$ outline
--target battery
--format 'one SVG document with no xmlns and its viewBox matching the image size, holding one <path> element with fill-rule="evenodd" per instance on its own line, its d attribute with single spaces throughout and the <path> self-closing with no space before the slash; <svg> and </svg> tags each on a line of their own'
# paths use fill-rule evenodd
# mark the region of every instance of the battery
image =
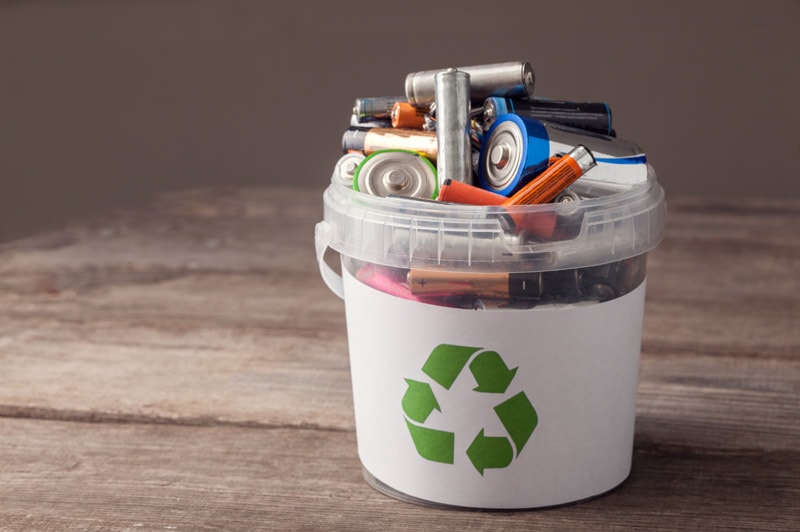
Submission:
<svg viewBox="0 0 800 532">
<path fill-rule="evenodd" d="M 509 62 L 462 67 L 455 67 L 459 71 L 466 72 L 470 77 L 470 85 L 471 99 L 473 103 L 480 104 L 487 98 L 491 96 L 516 97 L 527 97 L 532 98 L 534 93 L 535 77 L 533 68 L 528 61 Z M 405 81 L 405 90 L 407 101 L 416 107 L 426 107 L 435 101 L 435 75 L 448 69 L 436 69 L 407 74 Z"/>
<path fill-rule="evenodd" d="M 465 72 L 453 69 L 435 74 L 435 95 L 437 130 L 437 171 L 440 181 L 451 180 L 472 184 L 472 158 L 470 134 L 470 76 Z"/>
<path fill-rule="evenodd" d="M 425 109 L 417 108 L 407 102 L 403 101 L 394 103 L 391 112 L 391 127 L 398 128 L 423 129 L 426 122 L 427 111 Z"/>
<path fill-rule="evenodd" d="M 622 188 L 645 182 L 647 178 L 646 154 L 638 145 L 630 141 L 598 134 L 550 122 L 546 122 L 513 114 L 505 114 L 498 117 L 486 135 L 481 149 L 478 170 L 478 183 L 483 188 L 507 196 L 511 195 L 540 173 L 547 167 L 549 158 L 566 154 L 578 145 L 584 145 L 594 156 L 597 165 L 580 179 L 610 184 Z"/>
<path fill-rule="evenodd" d="M 510 209 L 505 216 L 512 231 L 527 238 L 549 239 L 553 234 L 559 221 L 556 213 L 551 211 L 541 211 L 537 212 L 524 209 Z M 437 200 L 441 202 L 448 202 L 460 204 L 483 206 L 502 206 L 509 198 L 466 183 L 446 179 L 440 186 L 439 193 Z"/>
<path fill-rule="evenodd" d="M 381 150 L 404 150 L 421 153 L 431 160 L 436 161 L 438 150 L 436 132 L 410 129 L 394 128 L 374 128 L 355 126 L 351 126 L 344 132 L 342 140 L 342 148 L 344 153 L 351 151 L 357 151 L 369 154 Z"/>
<path fill-rule="evenodd" d="M 350 126 L 367 127 L 376 128 L 374 127 L 383 128 L 387 128 L 392 127 L 392 123 L 390 118 L 386 118 L 366 119 L 359 120 L 355 114 L 351 114 Z"/>
<path fill-rule="evenodd" d="M 561 158 L 517 191 L 503 203 L 504 206 L 515 205 L 524 205 L 546 203 L 556 198 L 560 193 L 581 176 L 596 165 L 595 159 L 589 150 L 584 145 L 579 145 Z"/>
<path fill-rule="evenodd" d="M 613 136 L 611 108 L 606 103 L 598 102 L 576 102 L 556 100 L 544 98 L 523 99 L 514 98 L 491 97 L 486 99 L 483 105 L 483 117 L 484 127 L 489 128 L 498 117 L 507 113 L 512 113 L 527 117 L 561 124 L 605 135 Z"/>
<path fill-rule="evenodd" d="M 388 96 L 382 97 L 359 98 L 355 99 L 353 109 L 353 116 L 358 123 L 378 120 L 389 120 L 393 105 L 397 102 L 405 102 L 406 98 L 402 96 Z"/>
<path fill-rule="evenodd" d="M 438 193 L 438 186 L 436 170 L 432 163 L 424 157 L 417 153 L 400 150 L 383 150 L 374 153 L 366 157 L 356 170 L 353 182 L 353 189 L 372 195 L 384 197 L 390 195 L 417 198 L 434 198 Z"/>
<path fill-rule="evenodd" d="M 411 269 L 407 275 L 407 281 L 412 294 L 416 296 L 427 295 L 469 295 L 474 297 L 492 299 L 528 299 L 539 300 L 542 295 L 542 272 L 518 273 L 487 273 L 442 271 Z"/>
<path fill-rule="evenodd" d="M 350 152 L 345 154 L 336 162 L 333 174 L 332 179 L 352 189 L 355 172 L 358 166 L 365 158 L 364 154 L 357 152 Z"/>
<path fill-rule="evenodd" d="M 486 206 L 499 206 L 507 199 L 506 197 L 472 185 L 457 181 L 451 180 L 444 180 L 439 189 L 438 201 L 469 205 Z"/>
</svg>

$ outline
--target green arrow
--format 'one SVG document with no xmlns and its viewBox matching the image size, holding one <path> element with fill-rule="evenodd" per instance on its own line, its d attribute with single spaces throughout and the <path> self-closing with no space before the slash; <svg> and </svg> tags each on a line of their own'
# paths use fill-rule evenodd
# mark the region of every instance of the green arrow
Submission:
<svg viewBox="0 0 800 532">
<path fill-rule="evenodd" d="M 413 424 L 407 419 L 405 419 L 415 446 L 419 454 L 424 458 L 432 461 L 450 464 L 454 464 L 454 433 L 422 427 Z"/>
<path fill-rule="evenodd" d="M 402 399 L 402 408 L 406 415 L 411 419 L 420 423 L 424 423 L 433 410 L 442 411 L 431 388 L 430 384 L 409 379 L 404 379 L 408 383 L 408 387 Z"/>
<path fill-rule="evenodd" d="M 478 385 L 473 391 L 489 393 L 504 393 L 513 379 L 518 368 L 510 369 L 508 368 L 498 353 L 491 351 L 486 351 L 476 356 L 474 360 L 470 363 L 469 367 Z"/>
<path fill-rule="evenodd" d="M 483 428 L 473 441 L 467 450 L 467 454 L 470 460 L 482 476 L 486 468 L 505 468 L 510 464 L 513 458 L 513 450 L 510 443 L 506 437 L 485 437 Z"/>
<path fill-rule="evenodd" d="M 434 348 L 422 368 L 423 372 L 446 389 L 450 388 L 472 354 L 481 349 L 479 348 L 446 344 L 441 344 Z"/>
<path fill-rule="evenodd" d="M 532 434 L 538 423 L 538 416 L 534 408 L 523 391 L 494 407 L 494 409 L 506 430 L 513 440 L 516 447 L 518 456 Z"/>
</svg>

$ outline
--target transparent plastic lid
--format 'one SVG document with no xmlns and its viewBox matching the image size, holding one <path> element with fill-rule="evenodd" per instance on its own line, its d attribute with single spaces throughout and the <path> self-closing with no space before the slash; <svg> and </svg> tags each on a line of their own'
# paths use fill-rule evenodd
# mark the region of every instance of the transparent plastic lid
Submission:
<svg viewBox="0 0 800 532">
<path fill-rule="evenodd" d="M 648 177 L 645 182 L 632 186 L 611 185 L 598 181 L 579 179 L 568 189 L 583 198 L 574 202 L 509 207 L 460 205 L 395 197 L 384 198 L 355 191 L 334 180 L 324 193 L 324 219 L 331 231 L 330 247 L 348 257 L 376 264 L 404 268 L 446 269 L 454 271 L 502 271 L 506 272 L 543 271 L 587 267 L 621 260 L 648 252 L 663 238 L 665 214 L 664 192 L 652 167 L 648 166 Z"/>
</svg>

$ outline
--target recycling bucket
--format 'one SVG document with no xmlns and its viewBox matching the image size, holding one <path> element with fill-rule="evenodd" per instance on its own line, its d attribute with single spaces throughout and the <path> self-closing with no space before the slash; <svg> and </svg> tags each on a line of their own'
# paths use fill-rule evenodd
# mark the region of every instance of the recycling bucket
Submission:
<svg viewBox="0 0 800 532">
<path fill-rule="evenodd" d="M 384 493 L 417 503 L 481 509 L 520 509 L 553 506 L 592 498 L 619 486 L 630 474 L 645 292 L 646 255 L 663 237 L 665 211 L 664 194 L 651 167 L 645 182 L 626 187 L 580 179 L 569 188 L 582 198 L 576 202 L 514 207 L 481 207 L 372 196 L 352 190 L 334 180 L 324 193 L 324 219 L 316 226 L 316 252 L 323 280 L 345 303 L 358 452 L 366 482 Z M 332 263 L 330 250 L 339 253 L 341 269 Z"/>
</svg>

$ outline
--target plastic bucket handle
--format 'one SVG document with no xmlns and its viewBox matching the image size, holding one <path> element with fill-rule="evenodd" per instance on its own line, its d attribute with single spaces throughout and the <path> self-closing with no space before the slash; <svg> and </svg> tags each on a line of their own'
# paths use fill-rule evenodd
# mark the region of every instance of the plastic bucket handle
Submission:
<svg viewBox="0 0 800 532">
<path fill-rule="evenodd" d="M 332 249 L 329 245 L 332 238 L 332 231 L 329 223 L 325 221 L 321 221 L 315 225 L 315 243 L 316 253 L 321 275 L 324 281 L 330 290 L 340 298 L 344 299 L 343 281 L 342 276 L 336 273 L 327 263 L 324 258 L 327 250 Z"/>
</svg>

